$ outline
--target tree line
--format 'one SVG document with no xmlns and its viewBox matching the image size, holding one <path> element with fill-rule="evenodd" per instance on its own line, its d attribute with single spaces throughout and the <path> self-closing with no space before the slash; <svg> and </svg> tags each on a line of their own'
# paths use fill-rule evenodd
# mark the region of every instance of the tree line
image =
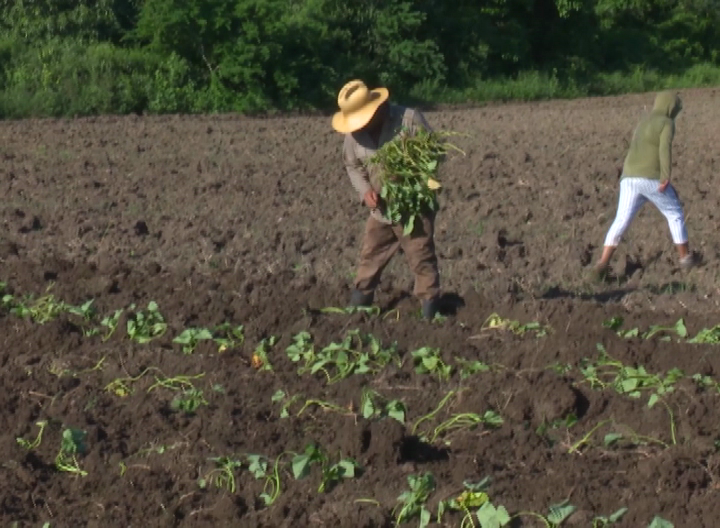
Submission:
<svg viewBox="0 0 720 528">
<path fill-rule="evenodd" d="M 416 102 L 549 97 L 613 93 L 669 83 L 704 84 L 720 80 L 720 0 L 177 0 L 3 0 L 0 5 L 0 117 L 84 115 L 104 113 L 233 112 L 303 111 L 335 108 L 337 91 L 348 79 L 360 77 L 372 85 L 387 85 L 397 97 Z"/>
</svg>

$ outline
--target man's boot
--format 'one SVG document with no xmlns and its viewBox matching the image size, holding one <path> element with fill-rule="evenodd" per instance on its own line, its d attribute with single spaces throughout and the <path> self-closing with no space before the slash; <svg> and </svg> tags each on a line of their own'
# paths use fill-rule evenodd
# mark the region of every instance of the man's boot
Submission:
<svg viewBox="0 0 720 528">
<path fill-rule="evenodd" d="M 356 307 L 364 306 L 368 307 L 372 305 L 374 298 L 374 293 L 366 294 L 358 290 L 353 290 L 350 301 L 350 305 Z"/>
<path fill-rule="evenodd" d="M 422 303 L 422 315 L 424 319 L 431 320 L 434 318 L 438 311 L 438 299 L 434 298 L 429 300 L 424 300 Z"/>
</svg>

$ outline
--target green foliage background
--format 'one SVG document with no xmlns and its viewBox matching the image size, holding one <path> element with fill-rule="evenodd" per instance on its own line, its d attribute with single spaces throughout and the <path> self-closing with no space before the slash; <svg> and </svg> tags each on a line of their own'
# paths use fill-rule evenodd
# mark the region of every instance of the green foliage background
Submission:
<svg viewBox="0 0 720 528">
<path fill-rule="evenodd" d="M 100 113 L 237 112 L 247 113 L 335 108 L 337 90 L 352 77 L 388 86 L 396 98 L 410 102 L 450 102 L 567 97 L 714 84 L 720 81 L 720 0 L 154 0 L 1 0 L 0 7 L 0 117 L 87 115 Z"/>
</svg>

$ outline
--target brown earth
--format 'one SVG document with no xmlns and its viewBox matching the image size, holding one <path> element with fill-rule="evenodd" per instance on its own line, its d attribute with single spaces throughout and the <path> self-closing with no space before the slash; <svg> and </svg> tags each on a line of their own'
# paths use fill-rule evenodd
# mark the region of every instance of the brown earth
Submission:
<svg viewBox="0 0 720 528">
<path fill-rule="evenodd" d="M 366 212 L 356 201 L 340 161 L 341 138 L 331 131 L 328 118 L 249 119 L 237 117 L 123 117 L 0 123 L 1 189 L 0 276 L 14 300 L 0 312 L 1 355 L 0 520 L 3 526 L 133 526 L 364 527 L 393 525 L 398 496 L 408 488 L 408 476 L 431 472 L 437 485 L 427 504 L 434 514 L 440 501 L 460 494 L 464 483 L 492 477 L 486 493 L 511 513 L 542 512 L 566 499 L 577 508 L 567 526 L 591 526 L 593 517 L 629 508 L 617 526 L 647 526 L 656 514 L 684 528 L 717 526 L 720 476 L 718 389 L 702 389 L 688 377 L 698 373 L 720 380 L 717 344 L 689 344 L 676 336 L 623 339 L 601 324 L 615 315 L 626 318 L 625 328 L 671 325 L 683 317 L 690 337 L 718 323 L 719 196 L 715 183 L 716 139 L 720 133 L 720 100 L 715 89 L 684 92 L 684 110 L 678 120 L 674 154 L 674 182 L 684 202 L 691 242 L 704 256 L 704 266 L 681 273 L 663 217 L 649 206 L 638 216 L 616 257 L 614 282 L 594 285 L 585 280 L 614 214 L 618 188 L 616 176 L 633 127 L 653 95 L 516 105 L 426 113 L 433 126 L 471 134 L 457 140 L 468 155 L 452 157 L 445 166 L 437 238 L 448 318 L 431 323 L 419 320 L 410 276 L 400 254 L 386 271 L 378 298 L 381 315 L 323 313 L 319 309 L 346 303 Z M 285 352 L 294 335 L 307 330 L 319 350 L 354 329 L 374 335 L 386 347 L 395 342 L 402 362 L 330 383 L 322 373 L 301 373 Z M 9 312 L 26 295 L 48 295 L 76 306 L 92 298 L 101 319 L 135 302 L 140 310 L 155 300 L 168 325 L 166 333 L 146 344 L 133 343 L 126 332 L 127 310 L 111 338 L 86 334 L 81 317 L 64 312 L 44 324 Z M 596 361 L 600 343 L 614 359 L 661 376 L 676 367 L 687 375 L 651 409 L 648 390 L 635 399 L 612 388 L 592 388 L 578 368 L 585 357 Z M 319 465 L 304 480 L 294 480 L 289 461 L 314 441 L 333 463 L 352 456 L 363 471 L 321 494 Z M 171 340 L 187 327 L 213 327 L 223 322 L 244 326 L 245 342 L 223 352 L 206 340 L 189 355 Z M 449 380 L 415 371 L 411 351 L 436 346 L 447 364 L 458 367 L 457 357 L 493 366 L 464 379 L 456 368 Z M 281 493 L 269 508 L 260 499 L 264 484 L 247 468 L 247 453 L 280 460 Z M 86 450 L 76 458 L 86 477 L 60 471 L 54 465 L 64 427 L 87 431 Z M 504 420 L 498 428 L 460 429 L 435 439 L 422 437 L 456 413 L 483 413 L 495 410 Z M 405 425 L 389 417 L 364 419 L 359 409 L 365 388 L 405 403 Z M 187 415 L 169 405 L 177 392 L 153 383 L 186 374 L 208 403 Z M 222 455 L 244 462 L 235 472 L 236 490 L 198 484 Z M 482 329 L 491 313 L 525 323 L 536 321 L 552 328 L 546 336 Z M 279 338 L 267 354 L 274 370 L 256 370 L 251 357 L 262 338 Z M 646 438 L 605 447 L 605 434 L 634 432 Z M 281 418 L 282 402 L 271 401 L 277 390 L 300 397 Z M 34 440 L 41 420 L 49 421 L 38 447 L 26 450 L 16 439 Z M 334 412 L 302 404 L 311 398 L 338 405 Z M 462 514 L 446 514 L 437 526 L 460 526 Z M 452 390 L 459 391 L 435 414 L 416 425 Z M 105 389 L 117 378 L 129 378 L 125 393 Z M 522 516 L 516 526 L 542 526 L 536 518 Z"/>
</svg>

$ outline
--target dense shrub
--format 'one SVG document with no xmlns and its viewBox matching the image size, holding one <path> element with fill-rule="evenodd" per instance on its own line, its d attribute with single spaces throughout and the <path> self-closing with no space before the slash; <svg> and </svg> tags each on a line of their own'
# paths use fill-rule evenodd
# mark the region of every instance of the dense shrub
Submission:
<svg viewBox="0 0 720 528">
<path fill-rule="evenodd" d="M 50 116 L 140 112 L 258 112 L 333 108 L 337 89 L 350 78 L 361 77 L 369 83 L 389 85 L 394 95 L 413 101 L 449 101 L 559 97 L 714 83 L 720 79 L 720 8 L 716 0 L 460 0 L 365 0 L 357 3 L 344 0 L 58 0 L 6 0 L 0 9 L 0 115 L 7 117 Z"/>
</svg>

